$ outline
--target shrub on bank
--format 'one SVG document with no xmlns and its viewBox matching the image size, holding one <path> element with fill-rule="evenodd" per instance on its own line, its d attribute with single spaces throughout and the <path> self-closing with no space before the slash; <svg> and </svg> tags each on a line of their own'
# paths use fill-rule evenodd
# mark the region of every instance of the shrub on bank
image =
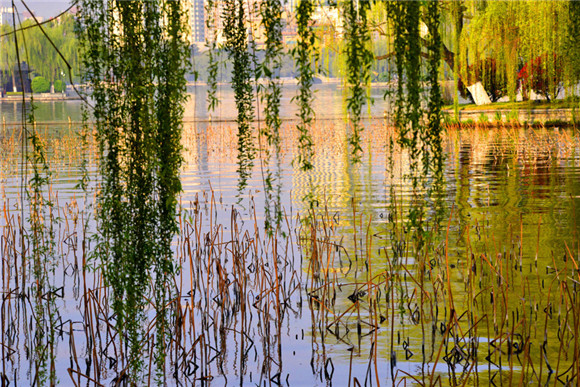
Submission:
<svg viewBox="0 0 580 387">
<path fill-rule="evenodd" d="M 33 79 L 32 78 L 31 87 L 33 92 L 36 93 L 44 93 L 49 91 L 50 89 L 50 82 L 45 78 L 41 76 L 38 76 Z"/>
<path fill-rule="evenodd" d="M 56 80 L 54 83 L 54 92 L 57 93 L 61 93 L 65 91 L 66 89 L 66 84 L 64 81 L 60 80 Z"/>
</svg>

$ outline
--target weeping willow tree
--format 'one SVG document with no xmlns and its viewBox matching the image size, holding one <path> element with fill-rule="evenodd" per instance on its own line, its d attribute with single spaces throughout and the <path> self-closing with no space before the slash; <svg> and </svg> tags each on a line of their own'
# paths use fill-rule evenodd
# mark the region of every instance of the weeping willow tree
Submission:
<svg viewBox="0 0 580 387">
<path fill-rule="evenodd" d="M 76 76 L 74 72 L 78 67 L 78 43 L 74 31 L 74 18 L 68 14 L 60 15 L 58 20 L 49 22 L 41 26 L 37 26 L 37 21 L 30 19 L 26 20 L 18 27 L 20 38 L 18 42 L 18 49 L 22 56 L 22 60 L 26 62 L 33 71 L 35 75 L 44 77 L 52 84 L 58 80 L 63 81 Z M 12 32 L 14 26 L 3 23 L 0 27 L 0 79 L 2 75 L 2 70 L 6 71 L 15 84 L 15 78 L 19 77 L 15 43 Z"/>
<path fill-rule="evenodd" d="M 92 89 L 97 137 L 101 155 L 100 166 L 101 179 L 98 200 L 98 246 L 95 251 L 94 260 L 103 270 L 106 283 L 111 289 L 111 305 L 115 314 L 118 339 L 126 350 L 119 363 L 127 367 L 118 378 L 127 378 L 133 386 L 140 384 L 145 357 L 143 350 L 145 335 L 143 328 L 146 318 L 144 311 L 148 299 L 153 296 L 156 309 L 156 352 L 157 376 L 163 384 L 168 337 L 168 306 L 171 300 L 169 278 L 175 269 L 172 258 L 171 241 L 177 229 L 176 218 L 177 196 L 181 189 L 178 171 L 182 161 L 180 142 L 185 94 L 185 70 L 189 51 L 185 40 L 186 16 L 180 1 L 121 1 L 81 0 L 80 5 L 79 30 L 84 49 L 83 60 L 86 79 Z"/>
<path fill-rule="evenodd" d="M 528 97 L 531 91 L 551 99 L 555 98 L 562 86 L 572 81 L 571 73 L 567 72 L 575 56 L 570 54 L 568 36 L 578 22 L 571 17 L 570 11 L 574 6 L 574 1 L 543 1 L 528 0 L 522 1 L 465 2 L 465 12 L 461 18 L 470 20 L 460 29 L 459 66 L 459 74 L 465 86 L 481 81 L 493 101 L 505 94 L 514 100 L 518 91 L 522 91 L 524 99 Z"/>
</svg>

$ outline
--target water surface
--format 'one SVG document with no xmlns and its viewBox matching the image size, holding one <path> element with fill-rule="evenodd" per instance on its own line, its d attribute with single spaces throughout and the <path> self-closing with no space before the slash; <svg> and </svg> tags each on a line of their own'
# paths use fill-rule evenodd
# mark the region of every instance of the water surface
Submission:
<svg viewBox="0 0 580 387">
<path fill-rule="evenodd" d="M 505 344 L 517 342 L 520 332 L 532 349 L 530 359 L 546 368 L 540 349 L 544 343 L 552 368 L 564 354 L 561 344 L 560 320 L 570 317 L 570 309 L 545 307 L 558 304 L 547 298 L 548 289 L 562 298 L 565 280 L 554 273 L 572 265 L 570 258 L 579 252 L 580 180 L 579 138 L 573 129 L 532 129 L 505 125 L 449 131 L 444 138 L 444 180 L 439 195 L 442 205 L 435 207 L 435 194 L 427 194 L 433 178 L 427 175 L 425 188 L 413 193 L 406 152 L 388 150 L 390 130 L 382 118 L 387 106 L 381 102 L 382 90 L 372 91 L 377 101 L 369 113 L 378 119 L 365 120 L 363 161 L 356 165 L 349 157 L 342 91 L 333 84 L 318 87 L 315 109 L 318 120 L 313 132 L 316 150 L 313 171 L 303 172 L 293 161 L 296 154 L 296 132 L 292 122 L 283 123 L 283 151 L 280 157 L 280 201 L 287 219 L 280 227 L 295 238 L 287 252 L 295 272 L 306 285 L 293 295 L 293 313 L 289 310 L 272 339 L 282 350 L 273 364 L 264 360 L 277 351 L 268 352 L 267 335 L 258 328 L 249 328 L 249 335 L 255 340 L 244 372 L 237 361 L 244 347 L 235 331 L 213 337 L 213 347 L 224 346 L 217 359 L 194 373 L 197 378 L 211 375 L 215 386 L 227 381 L 250 386 L 276 376 L 289 385 L 344 385 L 350 376 L 375 381 L 374 358 L 381 383 L 412 376 L 427 383 L 432 375 L 441 376 L 444 385 L 467 378 L 469 384 L 487 385 L 492 378 L 518 380 L 528 363 L 515 355 L 506 355 Z M 252 233 L 255 225 L 262 228 L 265 216 L 264 174 L 269 166 L 258 158 L 245 188 L 239 191 L 236 132 L 233 97 L 223 90 L 221 109 L 210 117 L 202 88 L 197 90 L 189 101 L 185 122 L 182 208 L 185 214 L 202 216 L 201 230 L 211 236 L 218 224 L 226 234 L 232 231 L 232 209 L 238 213 L 241 229 Z M 84 206 L 83 192 L 76 186 L 81 176 L 78 125 L 67 123 L 81 120 L 79 101 L 38 103 L 37 127 L 46 136 L 52 171 L 52 191 L 58 195 L 58 205 L 66 209 L 71 202 Z M 340 246 L 320 253 L 333 259 L 321 272 L 335 274 L 333 314 L 325 315 L 311 302 L 319 279 L 313 274 L 311 241 L 296 238 L 312 235 L 297 219 L 306 217 L 312 204 L 304 198 L 314 197 L 316 218 L 326 220 L 317 237 Z M 21 210 L 18 206 L 22 177 L 19 129 L 3 128 L 0 174 L 4 207 L 15 220 Z M 71 271 L 80 254 L 61 239 L 63 261 L 55 266 L 55 282 L 63 285 L 61 316 L 81 331 L 86 311 L 80 306 L 78 272 Z M 415 198 L 421 197 L 426 229 L 432 236 L 430 261 L 421 269 L 407 218 Z M 370 274 L 390 273 L 376 288 L 381 290 L 377 312 L 367 303 L 353 315 L 351 297 Z M 30 383 L 24 352 L 4 357 L 7 379 Z M 56 367 L 61 383 L 70 379 L 69 336 L 60 339 Z M 195 276 L 195 266 L 189 265 L 185 250 L 178 250 L 175 257 L 184 265 L 180 277 L 183 294 L 191 293 L 187 279 Z M 19 273 L 6 267 L 3 283 L 6 300 L 18 286 Z M 90 341 L 81 334 L 75 336 L 79 362 L 92 358 Z M 17 120 L 21 106 L 16 103 L 1 103 L 1 114 L 8 123 Z M 291 120 L 297 111 L 289 103 L 295 88 L 285 88 L 282 116 Z M 479 352 L 468 360 L 451 361 L 454 348 L 479 348 Z M 357 325 L 380 315 L 386 319 L 374 330 L 363 324 L 362 337 L 356 335 Z M 332 317 L 348 312 L 339 333 L 335 324 L 324 330 Z M 99 179 L 93 154 L 88 161 L 93 188 Z M 5 241 L 14 221 L 5 216 L 0 223 Z M 452 308 L 458 316 L 458 329 L 446 331 Z M 184 225 L 175 246 L 183 246 L 191 236 Z M 82 280 L 91 288 L 98 288 L 98 278 Z M 23 310 L 9 309 L 18 319 L 24 319 Z M 67 227 L 74 227 L 66 211 L 62 211 Z M 4 262 L 8 262 L 9 245 L 3 244 Z M 422 282 L 418 283 L 418 270 L 428 270 Z M 109 383 L 115 372 L 100 376 Z M 192 305 L 198 295 L 182 300 Z M 24 343 L 25 333 L 12 333 Z M 203 319 L 201 311 L 191 312 L 193 317 Z M 262 257 L 272 265 L 271 255 Z"/>
</svg>

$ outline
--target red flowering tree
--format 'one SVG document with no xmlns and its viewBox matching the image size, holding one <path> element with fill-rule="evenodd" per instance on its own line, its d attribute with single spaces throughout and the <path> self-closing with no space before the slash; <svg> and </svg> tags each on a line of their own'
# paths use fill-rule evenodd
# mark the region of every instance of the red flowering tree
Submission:
<svg viewBox="0 0 580 387">
<path fill-rule="evenodd" d="M 563 62 L 561 58 L 555 54 L 544 54 L 537 57 L 526 63 L 518 73 L 518 78 L 524 99 L 528 99 L 531 90 L 538 94 L 543 96 L 549 101 L 555 99 L 560 91 L 562 82 Z"/>
</svg>

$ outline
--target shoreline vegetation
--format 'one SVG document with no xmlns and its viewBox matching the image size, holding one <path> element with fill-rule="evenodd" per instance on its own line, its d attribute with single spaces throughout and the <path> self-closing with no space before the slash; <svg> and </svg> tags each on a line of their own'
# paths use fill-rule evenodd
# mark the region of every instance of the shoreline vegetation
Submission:
<svg viewBox="0 0 580 387">
<path fill-rule="evenodd" d="M 520 110 L 524 109 L 531 110 L 537 110 L 542 109 L 546 110 L 553 109 L 578 109 L 580 106 L 578 99 L 569 98 L 565 99 L 561 99 L 553 101 L 537 100 L 532 100 L 513 102 L 496 102 L 484 105 L 478 105 L 470 103 L 468 104 L 461 104 L 457 107 L 459 111 L 478 111 L 501 110 L 512 110 L 516 109 Z M 453 105 L 442 106 L 444 111 L 453 111 Z"/>
</svg>

